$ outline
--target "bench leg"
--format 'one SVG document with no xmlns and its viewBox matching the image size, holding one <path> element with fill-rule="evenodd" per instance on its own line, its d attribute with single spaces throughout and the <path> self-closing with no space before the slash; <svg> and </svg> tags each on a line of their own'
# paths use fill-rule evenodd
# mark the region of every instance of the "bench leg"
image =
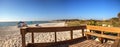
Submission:
<svg viewBox="0 0 120 47">
<path fill-rule="evenodd" d="M 90 35 L 86 34 L 86 38 L 89 39 Z"/>
<path fill-rule="evenodd" d="M 99 37 L 98 38 L 101 43 L 103 43 L 103 38 Z"/>
</svg>

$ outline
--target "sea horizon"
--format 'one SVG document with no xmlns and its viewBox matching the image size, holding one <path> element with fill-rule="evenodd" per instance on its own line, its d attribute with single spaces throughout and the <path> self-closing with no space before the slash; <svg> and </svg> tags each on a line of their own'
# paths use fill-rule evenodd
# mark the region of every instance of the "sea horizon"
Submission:
<svg viewBox="0 0 120 47">
<path fill-rule="evenodd" d="M 6 22 L 7 21 L 3 22 L 0 22 L 0 27 L 11 26 L 17 26 L 18 22 L 21 22 L 19 21 L 10 21 Z M 50 21 L 22 21 L 24 22 L 28 25 L 35 24 L 39 24 L 46 23 L 50 23 Z"/>
</svg>

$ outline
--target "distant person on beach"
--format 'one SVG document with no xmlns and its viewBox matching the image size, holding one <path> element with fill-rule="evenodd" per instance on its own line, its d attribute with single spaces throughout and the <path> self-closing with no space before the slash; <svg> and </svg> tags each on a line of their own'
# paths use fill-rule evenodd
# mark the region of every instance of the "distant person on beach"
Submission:
<svg viewBox="0 0 120 47">
<path fill-rule="evenodd" d="M 39 24 L 34 25 L 37 26 L 39 26 Z"/>
<path fill-rule="evenodd" d="M 18 23 L 18 28 L 24 27 L 28 27 L 26 23 L 21 21 L 19 22 Z"/>
</svg>

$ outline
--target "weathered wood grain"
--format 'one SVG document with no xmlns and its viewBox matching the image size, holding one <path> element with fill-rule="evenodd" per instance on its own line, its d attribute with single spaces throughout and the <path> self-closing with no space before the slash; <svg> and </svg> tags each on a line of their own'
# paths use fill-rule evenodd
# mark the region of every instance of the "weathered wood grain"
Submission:
<svg viewBox="0 0 120 47">
<path fill-rule="evenodd" d="M 87 25 L 86 28 L 90 30 L 96 30 L 106 32 L 119 33 L 120 33 L 120 28 L 116 27 L 107 27 L 99 26 L 95 26 Z"/>
</svg>

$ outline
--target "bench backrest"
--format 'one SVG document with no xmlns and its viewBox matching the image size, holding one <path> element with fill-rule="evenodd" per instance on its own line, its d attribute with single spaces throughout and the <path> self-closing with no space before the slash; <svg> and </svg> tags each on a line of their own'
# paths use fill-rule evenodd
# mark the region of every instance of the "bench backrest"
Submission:
<svg viewBox="0 0 120 47">
<path fill-rule="evenodd" d="M 107 27 L 99 26 L 95 26 L 87 25 L 86 28 L 90 30 L 96 30 L 106 32 L 116 33 L 120 33 L 120 28 L 114 27 Z"/>
<path fill-rule="evenodd" d="M 70 36 L 72 41 L 73 39 L 73 31 L 76 30 L 82 30 L 82 35 L 84 38 L 84 29 L 86 29 L 86 26 L 73 26 L 71 27 L 33 27 L 21 28 L 22 42 L 22 47 L 25 47 L 26 45 L 26 41 L 25 37 L 26 33 L 31 33 L 31 39 L 32 37 L 31 41 L 32 39 L 32 43 L 34 43 L 34 33 L 38 32 L 36 33 L 47 32 L 53 32 L 54 34 L 55 39 L 54 37 L 55 42 L 59 42 L 57 40 L 57 32 L 70 31 Z"/>
</svg>

